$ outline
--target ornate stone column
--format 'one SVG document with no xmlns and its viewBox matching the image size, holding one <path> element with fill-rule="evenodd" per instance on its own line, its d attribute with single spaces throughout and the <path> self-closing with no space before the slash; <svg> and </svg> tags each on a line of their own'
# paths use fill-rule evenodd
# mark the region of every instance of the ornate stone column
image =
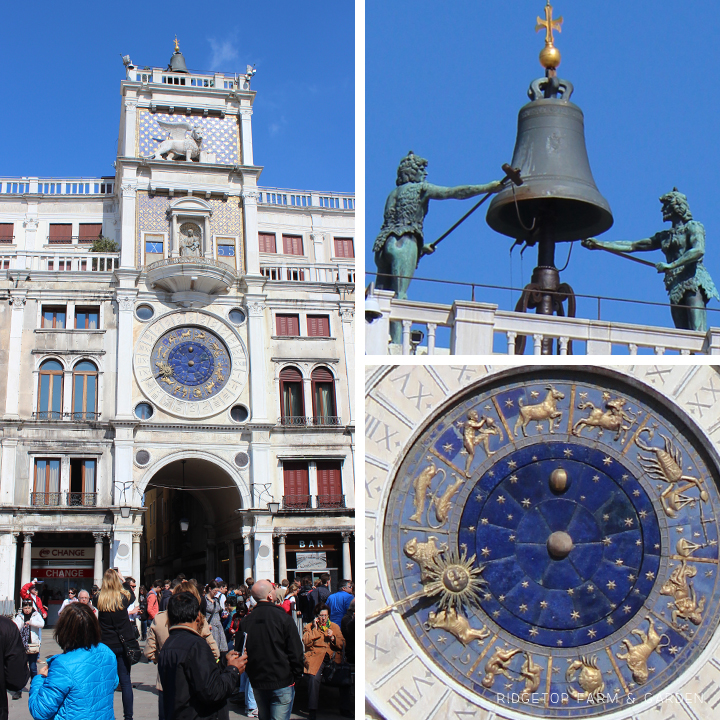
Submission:
<svg viewBox="0 0 720 720">
<path fill-rule="evenodd" d="M 138 291 L 125 291 L 117 290 L 118 313 L 117 350 L 118 355 L 117 376 L 116 411 L 118 418 L 128 419 L 132 418 L 132 365 L 133 337 L 133 312 L 134 304 Z"/>
<path fill-rule="evenodd" d="M 137 181 L 134 177 L 123 177 L 121 188 L 121 257 L 120 266 L 126 268 L 135 268 L 135 243 L 137 234 L 136 227 Z M 134 173 L 134 169 L 123 168 L 124 173 Z"/>
<path fill-rule="evenodd" d="M 350 547 L 350 540 L 352 535 L 351 531 L 341 532 L 343 547 L 343 572 L 342 579 L 352 580 L 351 558 Z"/>
<path fill-rule="evenodd" d="M 281 583 L 283 579 L 287 579 L 286 541 L 286 535 L 284 534 L 277 535 L 278 547 L 278 582 Z"/>
<path fill-rule="evenodd" d="M 253 148 L 251 124 L 251 117 L 253 113 L 252 108 L 243 106 L 238 110 L 241 117 L 241 140 L 242 164 L 248 166 L 253 166 Z"/>
<path fill-rule="evenodd" d="M 21 587 L 32 580 L 31 572 L 31 560 L 33 532 L 27 532 L 23 531 L 23 552 L 21 574 Z"/>
<path fill-rule="evenodd" d="M 355 366 L 354 360 L 355 354 L 354 309 L 346 305 L 340 308 L 340 316 L 344 349 L 345 367 L 347 382 L 347 405 L 348 409 L 347 414 L 341 411 L 344 403 L 337 402 L 338 415 L 341 417 L 341 423 L 344 419 L 346 424 L 353 424 L 355 419 L 354 408 Z M 340 400 L 340 388 L 336 382 L 336 398 Z"/>
<path fill-rule="evenodd" d="M 143 534 L 142 531 L 134 531 L 132 537 L 132 576 L 136 581 L 138 587 L 143 584 L 142 579 L 140 576 L 141 569 L 140 562 L 141 561 L 140 554 L 140 546 Z"/>
<path fill-rule="evenodd" d="M 243 566 L 244 564 L 243 582 L 248 577 L 253 577 L 253 567 L 252 544 L 252 534 L 248 532 L 249 533 L 243 533 L 242 537 L 243 539 L 244 551 L 243 555 L 244 559 Z"/>
<path fill-rule="evenodd" d="M 94 584 L 100 587 L 102 583 L 103 573 L 104 573 L 103 566 L 103 550 L 105 533 L 99 532 L 94 532 L 93 535 L 95 544 L 94 565 Z"/>
<path fill-rule="evenodd" d="M 242 190 L 243 206 L 243 218 L 244 222 L 246 259 L 247 264 L 246 269 L 247 274 L 253 276 L 260 276 L 260 266 L 257 213 L 257 207 L 258 191 L 254 189 Z"/>
<path fill-rule="evenodd" d="M 9 368 L 19 368 L 21 364 L 21 347 L 24 311 L 26 303 L 26 290 L 18 291 L 12 291 L 8 301 L 12 309 L 10 324 L 10 334 L 8 346 L 7 364 Z M 19 396 L 20 372 L 9 372 L 7 378 L 6 405 L 4 419 L 19 419 Z"/>
<path fill-rule="evenodd" d="M 249 373 L 252 414 L 255 422 L 267 420 L 266 362 L 265 295 L 246 295 L 246 305 L 248 316 Z"/>
</svg>

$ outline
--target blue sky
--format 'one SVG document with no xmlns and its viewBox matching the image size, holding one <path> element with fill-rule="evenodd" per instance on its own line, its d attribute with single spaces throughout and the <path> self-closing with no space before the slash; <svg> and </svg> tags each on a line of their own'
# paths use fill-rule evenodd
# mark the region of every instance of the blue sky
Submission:
<svg viewBox="0 0 720 720">
<path fill-rule="evenodd" d="M 166 67 L 172 53 L 175 32 L 190 70 L 244 72 L 247 64 L 256 64 L 258 70 L 251 87 L 257 92 L 253 118 L 254 162 L 265 167 L 259 184 L 267 186 L 347 192 L 354 190 L 354 11 L 352 3 L 323 0 L 310 5 L 286 1 L 243 3 L 220 1 L 209 3 L 179 1 L 138 3 L 46 2 L 4 4 L 0 34 L 3 62 L 3 111 L 0 115 L 0 131 L 4 140 L 0 166 L 1 176 L 92 176 L 113 174 L 120 106 L 120 83 L 125 74 L 120 55 L 129 54 L 136 65 Z"/>
<path fill-rule="evenodd" d="M 588 153 L 596 185 L 612 207 L 615 223 L 602 240 L 639 239 L 664 229 L 658 197 L 675 186 L 687 195 L 695 219 L 705 224 L 707 239 L 706 267 L 720 287 L 720 150 L 718 146 L 720 107 L 715 79 L 720 62 L 720 15 L 716 3 L 704 0 L 681 4 L 664 0 L 589 2 L 557 0 L 554 15 L 565 17 L 555 43 L 563 55 L 558 75 L 574 83 L 573 101 L 584 111 Z M 529 83 L 544 74 L 537 57 L 544 44 L 544 33 L 534 33 L 535 17 L 543 14 L 544 1 L 484 2 L 461 0 L 441 4 L 427 0 L 366 0 L 366 106 L 367 270 L 376 269 L 370 247 L 381 225 L 384 201 L 394 185 L 398 161 L 411 149 L 429 160 L 428 181 L 443 185 L 487 182 L 501 176 L 500 166 L 512 158 L 519 109 L 526 102 Z M 435 255 L 422 260 L 416 276 L 517 287 L 528 283 L 537 257 L 535 249 L 508 254 L 513 241 L 490 230 L 485 221 L 485 205 L 439 246 Z M 561 277 L 578 292 L 667 303 L 662 277 L 656 271 L 598 251 L 590 252 L 575 242 L 569 264 Z M 672 326 L 669 309 L 602 302 L 602 319 Z M 432 202 L 425 224 L 426 241 L 432 241 L 453 224 L 475 201 Z M 470 300 L 470 290 L 412 282 L 410 299 L 451 303 L 454 298 Z M 475 297 L 512 310 L 519 293 L 478 290 Z M 578 316 L 597 317 L 597 302 L 579 301 Z M 560 244 L 555 256 L 558 268 L 565 264 L 570 244 Z M 665 260 L 659 252 L 642 254 L 643 259 Z M 710 313 L 709 324 L 720 326 L 720 314 Z M 720 308 L 720 303 L 711 300 L 709 308 Z"/>
</svg>

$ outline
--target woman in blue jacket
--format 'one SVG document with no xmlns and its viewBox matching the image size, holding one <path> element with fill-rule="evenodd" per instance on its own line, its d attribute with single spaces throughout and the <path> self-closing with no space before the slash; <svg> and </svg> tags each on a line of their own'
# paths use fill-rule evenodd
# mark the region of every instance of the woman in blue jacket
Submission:
<svg viewBox="0 0 720 720">
<path fill-rule="evenodd" d="M 39 674 L 33 678 L 30 690 L 29 709 L 34 720 L 114 720 L 113 703 L 114 690 L 118 683 L 116 655 L 100 641 L 101 635 L 99 623 L 90 607 L 81 603 L 74 603 L 67 606 L 60 616 L 54 632 L 55 640 L 64 652 L 50 659 L 47 666 L 39 669 Z"/>
</svg>

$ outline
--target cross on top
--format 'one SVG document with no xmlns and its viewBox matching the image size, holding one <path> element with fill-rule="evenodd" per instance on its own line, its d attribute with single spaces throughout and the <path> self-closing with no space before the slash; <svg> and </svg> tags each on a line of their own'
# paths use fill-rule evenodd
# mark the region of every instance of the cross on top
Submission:
<svg viewBox="0 0 720 720">
<path fill-rule="evenodd" d="M 547 3 L 544 9 L 545 11 L 545 20 L 541 19 L 538 15 L 537 19 L 536 32 L 545 29 L 546 31 L 546 37 L 545 39 L 546 45 L 553 46 L 553 30 L 561 31 L 561 27 L 563 20 L 562 16 L 554 20 L 552 17 L 553 8 L 550 4 L 550 0 L 547 0 Z"/>
</svg>

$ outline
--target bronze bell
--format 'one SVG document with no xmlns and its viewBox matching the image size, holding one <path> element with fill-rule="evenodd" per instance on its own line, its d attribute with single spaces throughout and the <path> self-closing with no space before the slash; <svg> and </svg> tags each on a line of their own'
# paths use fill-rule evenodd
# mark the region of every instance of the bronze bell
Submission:
<svg viewBox="0 0 720 720">
<path fill-rule="evenodd" d="M 539 79 L 533 82 L 528 93 L 531 99 L 519 112 L 517 138 L 511 165 L 520 169 L 523 186 L 507 186 L 492 199 L 487 212 L 487 223 L 496 232 L 534 244 L 533 235 L 541 228 L 552 227 L 553 242 L 572 241 L 602 234 L 612 226 L 613 219 L 608 202 L 598 191 L 590 168 L 584 136 L 584 118 L 581 108 L 569 101 L 573 88 L 570 82 L 552 77 Z"/>
</svg>

